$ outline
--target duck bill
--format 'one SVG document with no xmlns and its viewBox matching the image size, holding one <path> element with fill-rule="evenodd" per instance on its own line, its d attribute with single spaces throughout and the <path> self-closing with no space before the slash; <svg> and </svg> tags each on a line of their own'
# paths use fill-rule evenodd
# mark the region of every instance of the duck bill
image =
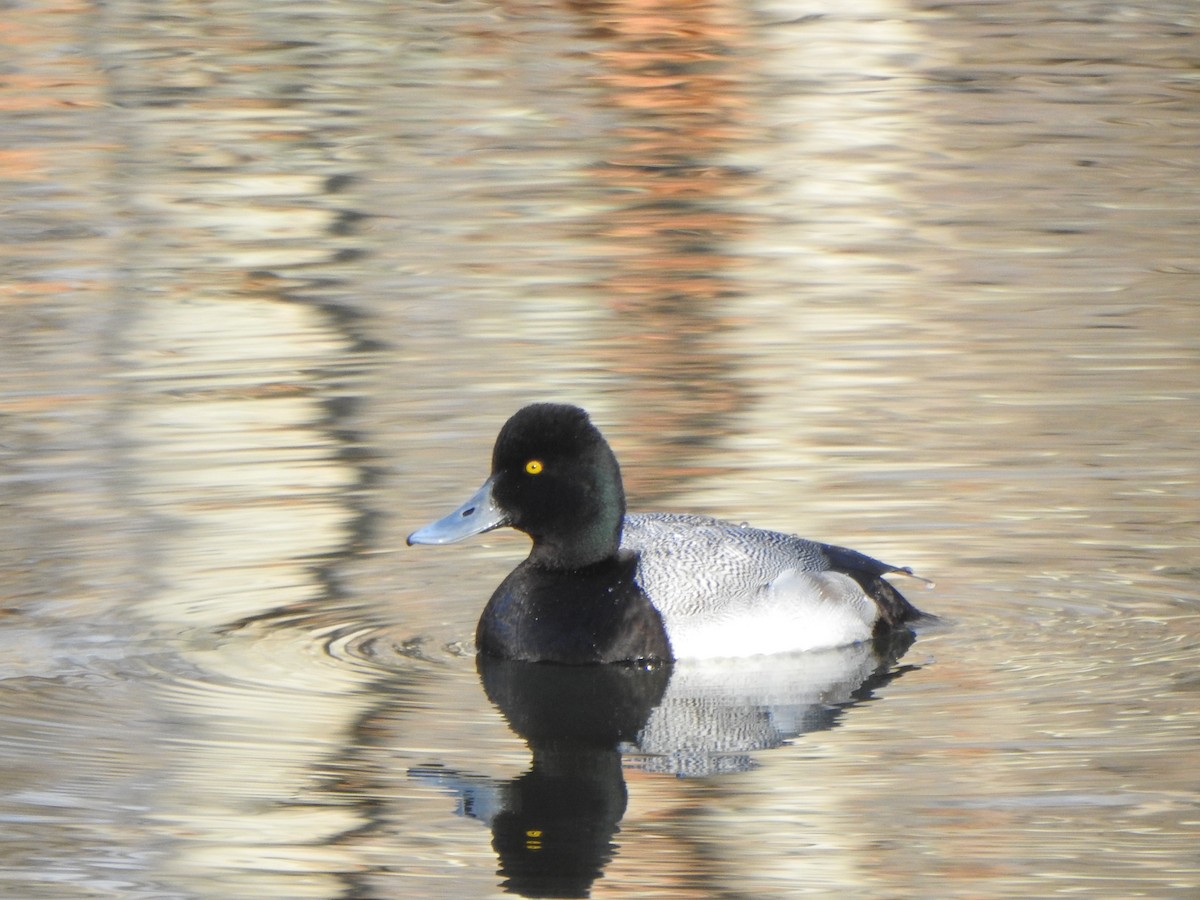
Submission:
<svg viewBox="0 0 1200 900">
<path fill-rule="evenodd" d="M 489 478 L 468 500 L 448 515 L 410 534 L 407 539 L 408 545 L 421 544 L 441 545 L 458 542 L 468 537 L 492 530 L 508 523 L 506 514 L 497 507 L 492 494 L 493 478 Z"/>
</svg>

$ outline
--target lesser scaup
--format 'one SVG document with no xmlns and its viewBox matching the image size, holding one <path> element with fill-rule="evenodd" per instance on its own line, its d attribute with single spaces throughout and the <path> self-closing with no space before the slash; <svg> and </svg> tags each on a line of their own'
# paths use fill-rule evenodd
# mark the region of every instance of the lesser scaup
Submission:
<svg viewBox="0 0 1200 900">
<path fill-rule="evenodd" d="M 517 411 L 502 428 L 494 446 L 491 475 L 469 500 L 447 516 L 409 535 L 408 544 L 447 544 L 503 526 L 520 529 L 534 540 L 529 556 L 496 588 L 479 621 L 475 639 L 479 651 L 503 658 L 576 664 L 752 655 L 845 646 L 900 629 L 922 615 L 882 575 L 912 571 L 886 564 L 856 551 L 697 515 L 657 513 L 627 515 L 619 465 L 610 447 L 582 409 L 561 404 L 534 404 Z"/>
</svg>

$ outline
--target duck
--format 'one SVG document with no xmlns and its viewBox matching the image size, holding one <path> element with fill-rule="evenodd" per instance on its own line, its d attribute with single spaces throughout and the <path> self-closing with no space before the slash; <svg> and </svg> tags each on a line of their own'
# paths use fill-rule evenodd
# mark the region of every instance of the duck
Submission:
<svg viewBox="0 0 1200 900">
<path fill-rule="evenodd" d="M 612 663 L 645 664 L 831 649 L 872 641 L 905 631 L 924 616 L 884 576 L 915 576 L 910 568 L 891 565 L 851 549 L 697 514 L 664 512 L 628 514 L 619 463 L 611 447 L 583 408 L 559 403 L 535 403 L 519 409 L 503 425 L 494 443 L 490 475 L 471 497 L 447 515 L 409 534 L 407 545 L 446 545 L 505 526 L 525 533 L 533 542 L 527 558 L 515 567 L 490 596 L 475 631 L 477 653 L 510 660 L 578 665 Z"/>
</svg>

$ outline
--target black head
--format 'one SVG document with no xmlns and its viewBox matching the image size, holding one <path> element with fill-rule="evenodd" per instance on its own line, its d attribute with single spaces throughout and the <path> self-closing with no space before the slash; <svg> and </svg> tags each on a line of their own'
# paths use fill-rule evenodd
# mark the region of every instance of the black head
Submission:
<svg viewBox="0 0 1200 900">
<path fill-rule="evenodd" d="M 534 404 L 517 411 L 500 430 L 493 452 L 492 493 L 496 503 L 506 514 L 510 525 L 532 536 L 535 543 L 530 559 L 537 564 L 556 569 L 576 569 L 616 555 L 625 508 L 620 472 L 615 456 L 584 410 L 565 404 Z"/>
</svg>

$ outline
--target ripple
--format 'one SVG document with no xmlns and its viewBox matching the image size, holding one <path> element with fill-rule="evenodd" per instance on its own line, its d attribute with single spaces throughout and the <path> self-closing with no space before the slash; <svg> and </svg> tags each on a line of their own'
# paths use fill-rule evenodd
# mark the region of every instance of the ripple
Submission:
<svg viewBox="0 0 1200 900">
<path fill-rule="evenodd" d="M 460 640 L 444 640 L 425 635 L 408 636 L 387 628 L 363 628 L 330 635 L 326 645 L 327 651 L 332 658 L 386 672 L 430 671 L 430 667 L 451 665 L 464 659 L 473 660 L 475 652 L 472 643 Z"/>
</svg>

